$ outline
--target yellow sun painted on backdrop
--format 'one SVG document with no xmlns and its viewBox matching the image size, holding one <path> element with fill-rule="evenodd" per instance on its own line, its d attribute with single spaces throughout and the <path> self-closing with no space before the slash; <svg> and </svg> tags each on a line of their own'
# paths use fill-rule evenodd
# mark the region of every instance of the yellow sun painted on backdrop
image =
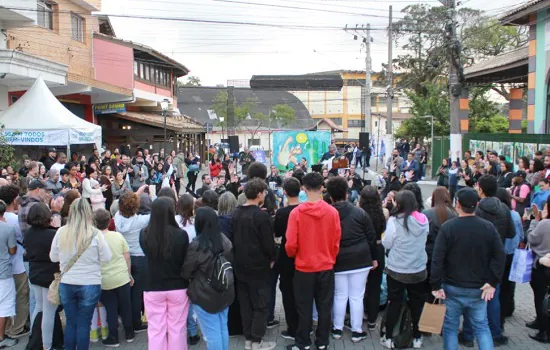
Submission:
<svg viewBox="0 0 550 350">
<path fill-rule="evenodd" d="M 306 134 L 304 133 L 300 133 L 296 135 L 296 140 L 297 142 L 302 144 L 307 142 L 308 139 Z"/>
</svg>

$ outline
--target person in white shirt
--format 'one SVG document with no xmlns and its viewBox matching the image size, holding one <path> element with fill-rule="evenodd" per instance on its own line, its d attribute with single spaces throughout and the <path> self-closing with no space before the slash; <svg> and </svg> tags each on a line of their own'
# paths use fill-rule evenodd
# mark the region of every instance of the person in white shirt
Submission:
<svg viewBox="0 0 550 350">
<path fill-rule="evenodd" d="M 91 205 L 91 197 L 95 195 L 102 195 L 103 192 L 107 190 L 107 185 L 103 185 L 100 187 L 97 179 L 98 175 L 96 171 L 91 167 L 86 167 L 86 176 L 83 180 L 82 185 L 82 197 L 85 198 Z"/>
<path fill-rule="evenodd" d="M 28 277 L 23 259 L 25 251 L 23 247 L 23 236 L 19 225 L 18 216 L 16 213 L 17 206 L 16 199 L 19 193 L 19 188 L 14 185 L 0 187 L 0 199 L 6 203 L 6 211 L 4 215 L 4 222 L 14 227 L 16 232 L 17 248 L 16 254 L 10 257 L 11 259 L 12 271 L 15 284 L 16 294 L 16 316 L 8 321 L 6 332 L 10 337 L 17 338 L 29 333 L 29 328 L 25 326 L 29 313 L 29 286 Z"/>
<path fill-rule="evenodd" d="M 61 152 L 57 153 L 56 163 L 55 163 L 51 166 L 50 170 L 54 170 L 61 171 L 61 169 L 65 168 L 67 161 L 67 156 L 65 153 Z"/>
</svg>

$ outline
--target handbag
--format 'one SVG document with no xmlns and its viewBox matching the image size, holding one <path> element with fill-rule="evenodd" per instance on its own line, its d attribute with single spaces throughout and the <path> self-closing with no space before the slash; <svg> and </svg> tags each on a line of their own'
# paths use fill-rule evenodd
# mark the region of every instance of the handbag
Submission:
<svg viewBox="0 0 550 350">
<path fill-rule="evenodd" d="M 61 273 L 54 273 L 54 279 L 49 286 L 48 291 L 47 297 L 49 301 L 53 304 L 57 305 L 61 305 L 61 302 L 59 292 L 59 288 L 63 275 L 69 271 L 76 262 L 81 256 L 88 248 L 97 235 L 97 231 L 86 245 L 84 249 L 83 249 L 73 256 L 64 269 Z"/>
<path fill-rule="evenodd" d="M 526 249 L 515 249 L 515 251 L 510 271 L 509 278 L 510 281 L 518 283 L 526 283 L 531 281 L 531 277 L 534 261 L 534 256 L 533 252 L 529 248 L 529 244 Z"/>
</svg>

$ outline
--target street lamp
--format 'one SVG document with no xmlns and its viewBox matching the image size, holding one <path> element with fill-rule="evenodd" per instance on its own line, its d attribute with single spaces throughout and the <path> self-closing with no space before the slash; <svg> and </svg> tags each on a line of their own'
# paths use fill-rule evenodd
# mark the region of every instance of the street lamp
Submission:
<svg viewBox="0 0 550 350">
<path fill-rule="evenodd" d="M 165 157 L 167 153 L 166 145 L 167 133 L 166 127 L 167 117 L 167 112 L 170 101 L 167 99 L 165 99 L 159 103 L 161 107 L 163 112 L 164 122 L 163 127 L 164 125 L 164 131 L 163 146 Z"/>
</svg>

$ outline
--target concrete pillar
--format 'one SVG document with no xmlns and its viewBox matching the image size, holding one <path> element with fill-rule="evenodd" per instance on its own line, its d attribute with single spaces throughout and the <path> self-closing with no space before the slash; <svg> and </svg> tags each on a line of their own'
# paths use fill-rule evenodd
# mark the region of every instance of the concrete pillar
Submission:
<svg viewBox="0 0 550 350">
<path fill-rule="evenodd" d="M 522 121 L 524 104 L 523 97 L 523 89 L 519 88 L 510 89 L 509 114 L 509 134 L 520 134 L 522 131 Z"/>
<path fill-rule="evenodd" d="M 537 31 L 536 27 L 537 19 L 536 14 L 532 14 L 529 19 L 530 21 L 529 32 L 528 55 L 528 84 L 527 119 L 528 122 L 527 127 L 527 133 L 534 133 L 535 125 L 535 97 L 536 75 L 536 47 Z"/>
<path fill-rule="evenodd" d="M 469 101 L 468 96 L 469 98 L 468 89 L 465 87 L 463 87 L 462 90 L 460 97 L 459 109 L 459 113 L 460 133 L 463 134 L 468 133 L 469 129 Z"/>
</svg>

